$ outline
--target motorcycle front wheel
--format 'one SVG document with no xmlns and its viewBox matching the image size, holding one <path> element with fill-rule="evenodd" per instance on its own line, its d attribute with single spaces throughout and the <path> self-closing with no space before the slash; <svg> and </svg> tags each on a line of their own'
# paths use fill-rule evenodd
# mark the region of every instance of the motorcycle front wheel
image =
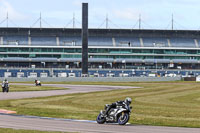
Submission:
<svg viewBox="0 0 200 133">
<path fill-rule="evenodd" d="M 130 119 L 129 113 L 126 112 L 122 112 L 119 117 L 118 120 L 118 124 L 120 125 L 124 125 L 129 121 L 129 117 Z"/>
<path fill-rule="evenodd" d="M 106 120 L 106 118 L 102 116 L 101 112 L 97 117 L 96 121 L 97 121 L 98 124 L 104 124 Z"/>
</svg>

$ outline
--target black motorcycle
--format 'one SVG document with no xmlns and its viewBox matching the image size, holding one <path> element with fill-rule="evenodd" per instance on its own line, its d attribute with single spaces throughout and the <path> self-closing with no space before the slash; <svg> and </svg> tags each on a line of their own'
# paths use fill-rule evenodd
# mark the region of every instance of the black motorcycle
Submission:
<svg viewBox="0 0 200 133">
<path fill-rule="evenodd" d="M 130 105 L 124 104 L 122 105 L 117 105 L 116 108 L 112 108 L 108 111 L 107 115 L 105 115 L 105 111 L 102 111 L 101 109 L 99 116 L 98 114 L 96 121 L 98 122 L 96 123 L 102 124 L 106 123 L 104 122 L 109 123 L 118 123 L 120 125 L 125 125 L 129 120 L 131 112 L 132 107 L 128 106 Z M 105 110 L 107 110 L 107 108 L 111 105 L 105 105 Z"/>
<path fill-rule="evenodd" d="M 41 83 L 35 83 L 35 86 L 41 86 Z"/>
<path fill-rule="evenodd" d="M 8 83 L 4 83 L 4 85 L 2 87 L 2 92 L 9 92 L 9 84 Z"/>
</svg>

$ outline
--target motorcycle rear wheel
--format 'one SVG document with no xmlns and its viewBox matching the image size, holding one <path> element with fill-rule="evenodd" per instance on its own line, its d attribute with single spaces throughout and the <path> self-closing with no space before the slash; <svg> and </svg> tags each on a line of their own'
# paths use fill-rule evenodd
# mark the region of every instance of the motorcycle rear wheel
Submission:
<svg viewBox="0 0 200 133">
<path fill-rule="evenodd" d="M 106 118 L 101 116 L 103 115 L 100 113 L 97 117 L 96 121 L 97 121 L 98 124 L 104 124 L 106 120 Z"/>
<path fill-rule="evenodd" d="M 129 114 L 130 113 L 124 112 L 125 113 L 122 112 L 119 117 L 118 120 L 118 124 L 120 125 L 124 125 L 128 122 L 130 117 Z"/>
</svg>

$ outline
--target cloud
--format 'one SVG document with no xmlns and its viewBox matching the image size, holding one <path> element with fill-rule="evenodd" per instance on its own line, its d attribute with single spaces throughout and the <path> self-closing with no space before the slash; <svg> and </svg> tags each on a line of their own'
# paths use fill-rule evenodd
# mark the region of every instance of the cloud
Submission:
<svg viewBox="0 0 200 133">
<path fill-rule="evenodd" d="M 21 20 L 23 21 L 27 19 L 29 17 L 19 12 L 14 8 L 13 7 L 10 3 L 5 0 L 0 0 L 0 16 L 2 16 L 0 19 L 5 19 L 7 15 L 7 12 L 9 17 L 9 18 L 14 21 L 15 20 Z"/>
<path fill-rule="evenodd" d="M 144 12 L 131 8 L 125 8 L 127 9 L 115 10 L 113 12 L 114 16 L 119 19 L 123 19 L 130 20 L 130 21 L 132 20 L 136 21 L 134 20 L 138 20 L 140 13 L 142 15 L 143 19 L 146 19 L 147 17 Z"/>
<path fill-rule="evenodd" d="M 81 5 L 82 1 L 80 0 L 73 0 L 72 4 L 75 6 L 80 7 L 81 7 Z"/>
</svg>

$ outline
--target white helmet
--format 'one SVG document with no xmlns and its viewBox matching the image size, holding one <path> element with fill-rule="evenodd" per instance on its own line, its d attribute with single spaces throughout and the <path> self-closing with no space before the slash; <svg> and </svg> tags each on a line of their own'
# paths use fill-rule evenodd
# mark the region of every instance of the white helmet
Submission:
<svg viewBox="0 0 200 133">
<path fill-rule="evenodd" d="M 125 100 L 126 105 L 127 104 L 131 104 L 132 100 L 131 98 L 127 97 Z"/>
</svg>

